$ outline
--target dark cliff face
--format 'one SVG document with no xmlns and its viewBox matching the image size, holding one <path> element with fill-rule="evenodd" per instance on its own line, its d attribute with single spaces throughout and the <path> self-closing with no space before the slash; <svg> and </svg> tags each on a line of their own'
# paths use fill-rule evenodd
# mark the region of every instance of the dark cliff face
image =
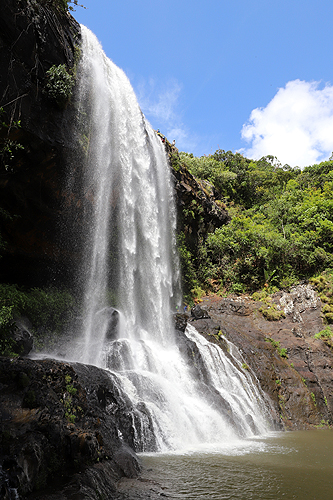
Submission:
<svg viewBox="0 0 333 500">
<path fill-rule="evenodd" d="M 71 155 L 72 147 L 68 131 L 74 111 L 70 102 L 62 109 L 48 97 L 45 91 L 47 71 L 53 66 L 64 65 L 70 72 L 74 67 L 75 59 L 79 54 L 80 27 L 68 13 L 51 7 L 50 3 L 33 0 L 3 0 L 1 5 L 0 22 L 0 105 L 3 109 L 2 120 L 6 125 L 1 127 L 0 136 L 2 148 L 6 140 L 14 143 L 14 153 L 8 164 L 0 163 L 0 206 L 11 218 L 1 216 L 1 234 L 7 244 L 0 265 L 0 280 L 33 285 L 44 284 L 58 273 L 66 271 L 68 256 L 58 236 L 65 193 L 64 184 L 66 160 Z M 15 151 L 15 145 L 19 144 L 20 148 Z M 20 122 L 20 127 L 12 126 Z"/>
<path fill-rule="evenodd" d="M 177 214 L 177 230 L 178 244 L 182 273 L 182 284 L 184 300 L 191 302 L 193 295 L 193 289 L 205 281 L 202 271 L 206 266 L 204 255 L 206 251 L 205 246 L 208 235 L 230 221 L 230 217 L 218 193 L 212 184 L 194 177 L 188 170 L 182 161 L 179 154 L 178 149 L 161 136 L 164 141 L 165 148 L 169 161 L 175 194 L 175 199 Z M 202 286 L 208 286 L 207 282 Z"/>
</svg>

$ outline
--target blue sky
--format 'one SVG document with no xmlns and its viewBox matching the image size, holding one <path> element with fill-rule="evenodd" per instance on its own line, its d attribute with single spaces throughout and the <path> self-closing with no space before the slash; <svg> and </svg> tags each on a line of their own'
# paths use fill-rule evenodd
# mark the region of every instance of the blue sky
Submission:
<svg viewBox="0 0 333 500">
<path fill-rule="evenodd" d="M 81 0 L 87 9 L 77 8 L 74 17 L 94 32 L 109 58 L 125 71 L 133 86 L 144 114 L 155 129 L 159 128 L 171 141 L 175 138 L 178 149 L 198 156 L 211 154 L 218 148 L 241 152 L 255 160 L 266 154 L 274 155 L 284 164 L 303 166 L 327 159 L 333 151 L 333 39 L 332 32 L 333 0 L 171 0 L 167 2 L 147 0 Z"/>
</svg>

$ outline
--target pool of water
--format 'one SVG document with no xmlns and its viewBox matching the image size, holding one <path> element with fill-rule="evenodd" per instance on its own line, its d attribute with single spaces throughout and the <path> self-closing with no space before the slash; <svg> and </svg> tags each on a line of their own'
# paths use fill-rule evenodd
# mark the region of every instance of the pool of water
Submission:
<svg viewBox="0 0 333 500">
<path fill-rule="evenodd" d="M 325 430 L 276 433 L 267 437 L 245 441 L 218 448 L 180 454 L 170 454 L 140 455 L 145 469 L 144 480 L 157 482 L 161 486 L 162 496 L 174 499 L 199 500 L 203 499 L 216 500 L 234 499 L 243 500 L 289 500 L 293 499 L 306 500 L 333 500 L 333 432 Z"/>
</svg>

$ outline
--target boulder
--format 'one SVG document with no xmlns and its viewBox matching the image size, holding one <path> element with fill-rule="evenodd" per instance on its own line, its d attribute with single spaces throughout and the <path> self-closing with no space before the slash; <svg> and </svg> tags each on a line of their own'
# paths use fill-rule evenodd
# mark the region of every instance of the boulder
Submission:
<svg viewBox="0 0 333 500">
<path fill-rule="evenodd" d="M 31 325 L 28 319 L 23 317 L 15 320 L 15 327 L 13 335 L 14 340 L 15 344 L 14 348 L 14 352 L 22 356 L 27 356 L 33 348 L 33 336 L 30 331 Z"/>
<path fill-rule="evenodd" d="M 100 484 L 95 492 L 116 489 L 115 483 L 122 477 L 137 477 L 140 467 L 136 456 L 130 445 L 134 443 L 134 431 L 132 423 L 130 404 L 118 390 L 116 380 L 107 372 L 92 366 L 59 362 L 50 359 L 42 360 L 0 358 L 0 490 L 5 498 L 20 498 L 35 492 L 35 498 L 47 499 L 50 492 L 55 493 L 63 488 L 68 492 L 72 489 L 81 490 L 86 488 L 87 496 L 81 491 L 79 499 L 99 498 L 91 495 L 92 484 Z M 17 491 L 18 497 L 8 496 L 13 490 Z"/>
<path fill-rule="evenodd" d="M 203 307 L 202 307 L 198 304 L 191 308 L 191 316 L 195 318 L 196 319 L 201 319 L 210 318 L 208 311 Z"/>
</svg>

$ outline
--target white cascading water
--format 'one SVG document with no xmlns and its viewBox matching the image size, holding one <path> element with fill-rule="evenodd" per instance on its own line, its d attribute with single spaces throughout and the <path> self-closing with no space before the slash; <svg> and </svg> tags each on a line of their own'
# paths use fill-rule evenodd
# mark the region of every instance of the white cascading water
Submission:
<svg viewBox="0 0 333 500">
<path fill-rule="evenodd" d="M 137 451 L 161 451 L 197 448 L 204 445 L 232 442 L 240 438 L 267 432 L 267 426 L 263 400 L 251 376 L 241 369 L 240 353 L 227 355 L 217 346 L 205 341 L 192 326 L 188 326 L 182 340 L 178 342 L 174 330 L 172 312 L 179 299 L 175 294 L 179 277 L 175 237 L 176 218 L 170 173 L 163 145 L 142 114 L 131 86 L 125 74 L 107 58 L 95 36 L 82 25 L 82 56 L 78 71 L 79 78 L 78 107 L 84 130 L 88 158 L 84 182 L 84 190 L 86 203 L 86 247 L 84 269 L 84 316 L 82 322 L 83 340 L 76 347 L 75 359 L 106 368 L 132 403 Z"/>
</svg>

